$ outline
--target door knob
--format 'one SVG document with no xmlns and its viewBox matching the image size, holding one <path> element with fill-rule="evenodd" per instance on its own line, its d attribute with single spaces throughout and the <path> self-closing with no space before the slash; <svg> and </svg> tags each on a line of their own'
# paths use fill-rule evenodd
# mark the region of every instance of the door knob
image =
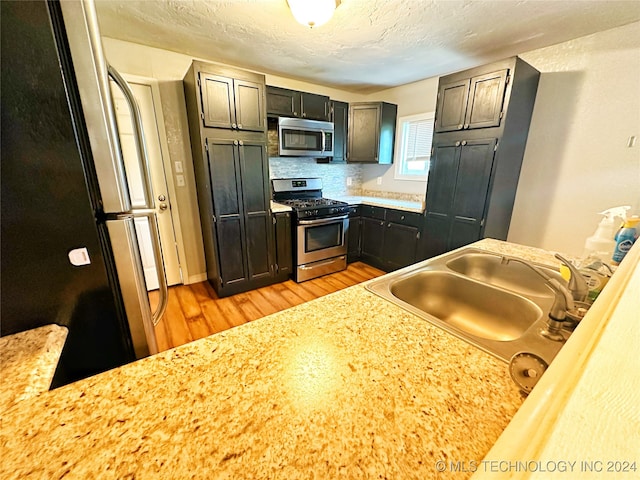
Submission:
<svg viewBox="0 0 640 480">
<path fill-rule="evenodd" d="M 162 212 L 163 211 L 167 210 L 168 206 L 166 203 L 163 203 L 159 204 L 159 208 Z"/>
<path fill-rule="evenodd" d="M 164 194 L 160 194 L 158 197 L 158 201 L 163 202 L 167 199 L 166 198 Z"/>
</svg>

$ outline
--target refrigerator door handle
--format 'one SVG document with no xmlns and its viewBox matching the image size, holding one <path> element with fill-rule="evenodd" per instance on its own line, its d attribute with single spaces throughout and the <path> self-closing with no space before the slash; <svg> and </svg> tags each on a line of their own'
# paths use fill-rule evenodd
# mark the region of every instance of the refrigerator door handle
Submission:
<svg viewBox="0 0 640 480">
<path fill-rule="evenodd" d="M 166 309 L 168 301 L 168 284 L 164 267 L 162 251 L 157 221 L 157 216 L 154 210 L 134 210 L 130 215 L 134 217 L 146 217 L 149 225 L 152 243 L 154 257 L 159 287 L 159 302 L 155 311 L 152 315 L 152 320 L 154 327 L 158 324 Z"/>
<path fill-rule="evenodd" d="M 114 220 L 108 220 L 106 224 L 113 249 L 115 262 L 119 280 L 121 292 L 128 322 L 136 358 L 142 358 L 152 354 L 158 353 L 158 348 L 147 290 L 142 269 L 141 260 L 135 228 L 133 215 L 120 215 Z"/>
<path fill-rule="evenodd" d="M 133 122 L 132 123 L 137 154 L 142 180 L 143 192 L 145 203 L 142 208 L 154 209 L 155 207 L 148 155 L 144 138 L 144 132 L 141 115 L 138 104 L 131 89 L 126 81 L 113 66 L 108 65 L 108 73 L 111 78 L 123 93 L 129 107 Z"/>
</svg>

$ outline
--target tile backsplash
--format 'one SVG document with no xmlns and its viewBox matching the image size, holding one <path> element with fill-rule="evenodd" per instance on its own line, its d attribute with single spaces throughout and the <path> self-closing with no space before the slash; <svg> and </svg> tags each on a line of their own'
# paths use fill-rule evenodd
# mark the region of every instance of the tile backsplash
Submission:
<svg viewBox="0 0 640 480">
<path fill-rule="evenodd" d="M 359 164 L 350 164 L 342 163 L 338 164 L 324 163 L 318 163 L 315 158 L 303 157 L 278 157 L 278 139 L 277 124 L 270 120 L 268 131 L 268 149 L 270 173 L 270 178 L 290 178 L 299 177 L 304 178 L 317 177 L 323 180 L 323 195 L 327 197 L 336 196 L 364 196 L 421 202 L 424 198 L 424 194 L 414 194 L 363 189 L 363 166 Z M 347 186 L 347 178 L 351 178 L 351 185 Z"/>
<path fill-rule="evenodd" d="M 360 165 L 340 164 L 327 164 L 317 163 L 315 158 L 301 157 L 269 157 L 270 174 L 270 178 L 317 177 L 322 179 L 323 185 L 323 195 L 329 197 L 332 195 L 336 196 L 353 195 L 361 195 L 362 189 L 362 171 Z M 347 178 L 350 177 L 352 185 L 347 187 Z"/>
</svg>

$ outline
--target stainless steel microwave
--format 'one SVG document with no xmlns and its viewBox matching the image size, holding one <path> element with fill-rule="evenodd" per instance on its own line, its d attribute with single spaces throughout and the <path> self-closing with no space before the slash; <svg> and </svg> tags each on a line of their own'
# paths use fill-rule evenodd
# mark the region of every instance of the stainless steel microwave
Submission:
<svg viewBox="0 0 640 480">
<path fill-rule="evenodd" d="M 329 157 L 333 157 L 334 131 L 334 124 L 331 122 L 291 118 L 283 117 L 279 117 L 278 124 L 278 140 L 279 146 L 278 150 L 280 156 L 290 156 Z"/>
</svg>

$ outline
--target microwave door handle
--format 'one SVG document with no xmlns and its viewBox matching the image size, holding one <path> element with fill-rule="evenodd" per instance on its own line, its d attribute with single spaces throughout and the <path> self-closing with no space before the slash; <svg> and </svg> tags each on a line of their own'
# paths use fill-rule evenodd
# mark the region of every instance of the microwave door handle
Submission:
<svg viewBox="0 0 640 480">
<path fill-rule="evenodd" d="M 326 147 L 325 142 L 326 144 L 325 137 L 325 132 L 324 130 L 320 130 L 321 134 L 321 151 L 324 152 L 326 151 Z"/>
<path fill-rule="evenodd" d="M 145 201 L 145 205 L 136 208 L 154 209 L 155 207 L 150 171 L 149 161 L 144 138 L 144 132 L 142 122 L 142 118 L 138 104 L 132 91 L 125 79 L 119 73 L 114 67 L 108 64 L 108 74 L 118 86 L 124 95 L 129 107 L 132 117 L 132 123 L 135 143 L 140 170 L 142 179 L 143 193 Z"/>
</svg>

